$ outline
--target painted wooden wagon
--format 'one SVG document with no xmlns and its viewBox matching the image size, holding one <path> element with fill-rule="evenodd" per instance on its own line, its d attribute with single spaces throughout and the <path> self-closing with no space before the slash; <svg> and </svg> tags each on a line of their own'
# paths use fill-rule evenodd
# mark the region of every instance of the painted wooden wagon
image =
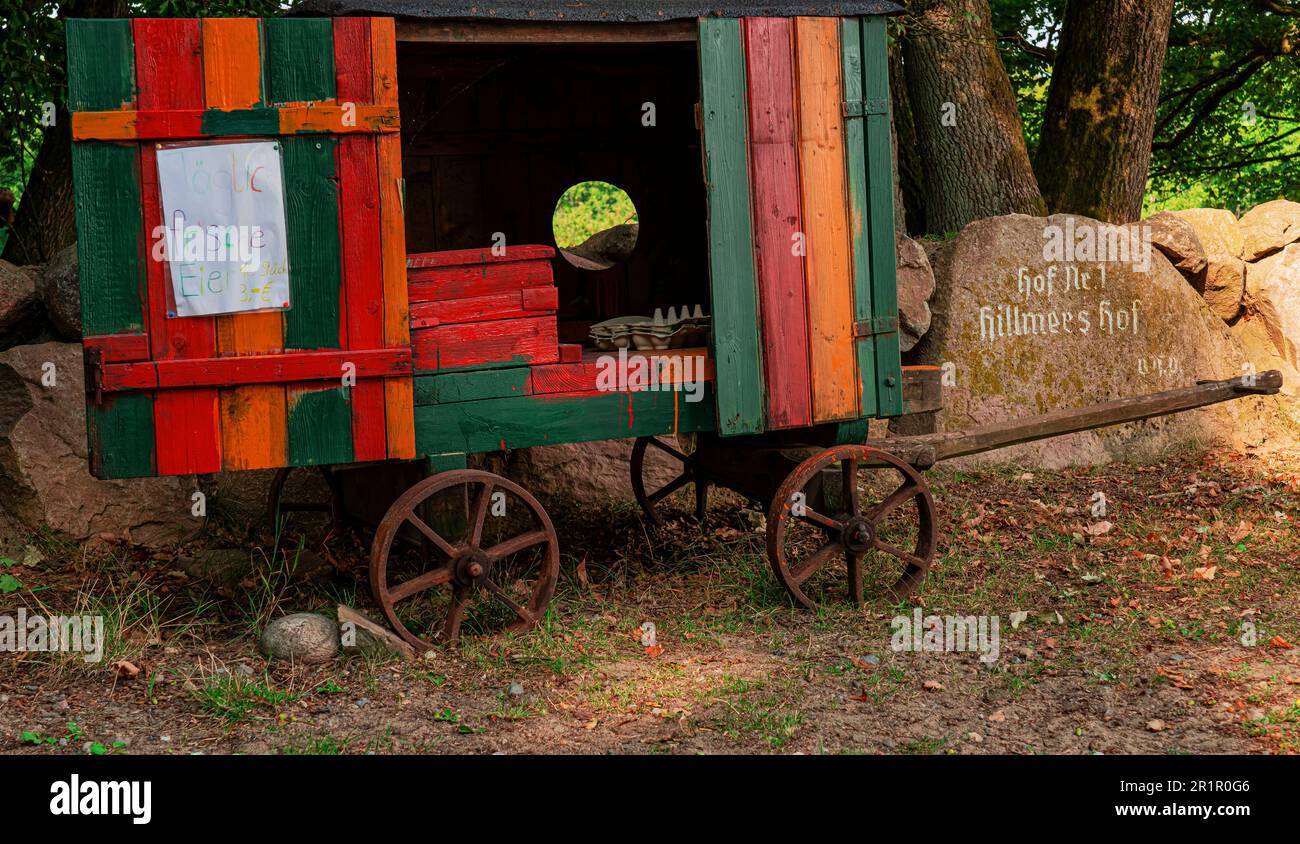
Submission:
<svg viewBox="0 0 1300 844">
<path fill-rule="evenodd" d="M 843 593 L 859 603 L 871 590 L 915 591 L 936 554 L 937 513 L 920 470 L 943 457 L 1276 388 L 1271 373 L 1258 386 L 1229 382 L 948 438 L 869 443 L 868 422 L 937 408 L 938 370 L 901 366 L 897 319 L 885 16 L 898 10 L 888 2 L 764 4 L 760 15 L 737 3 L 479 4 L 308 1 L 308 10 L 346 16 L 265 19 L 70 20 L 67 34 L 91 471 L 103 479 L 277 468 L 276 496 L 288 468 L 406 462 L 426 475 L 388 506 L 372 546 L 370 585 L 389 622 L 411 644 L 538 623 L 560 574 L 559 540 L 542 504 L 513 480 L 467 466 L 469 456 L 540 445 L 635 437 L 631 483 L 651 522 L 686 495 L 702 519 L 710 485 L 732 489 L 767 506 L 767 542 L 773 572 L 797 602 L 809 606 Z M 245 142 L 271 143 L 281 172 L 284 247 L 289 294 L 282 303 L 246 278 L 183 267 L 156 247 L 166 234 L 169 191 L 199 190 L 201 174 L 259 194 L 270 184 L 247 163 L 175 177 L 168 162 Z M 627 263 L 593 274 L 555 258 L 550 212 L 567 185 L 596 178 L 623 186 L 638 206 L 641 234 Z M 712 321 L 707 344 L 668 352 L 594 349 L 582 342 L 594 322 L 658 307 L 703 303 Z M 209 291 L 241 299 L 235 311 L 180 315 Z M 652 373 L 651 383 L 601 380 L 609 367 Z"/>
</svg>

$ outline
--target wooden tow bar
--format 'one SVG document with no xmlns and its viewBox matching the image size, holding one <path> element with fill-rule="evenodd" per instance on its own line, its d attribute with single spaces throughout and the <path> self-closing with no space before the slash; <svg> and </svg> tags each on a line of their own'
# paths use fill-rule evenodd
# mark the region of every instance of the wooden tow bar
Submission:
<svg viewBox="0 0 1300 844">
<path fill-rule="evenodd" d="M 695 508 L 697 517 L 704 517 L 703 488 L 708 484 L 729 488 L 767 507 L 767 552 L 774 575 L 796 603 L 810 609 L 843 595 L 859 606 L 867 594 L 887 594 L 894 600 L 906 599 L 918 589 L 938 552 L 938 517 L 935 502 L 921 472 L 938 462 L 1056 436 L 1175 413 L 1248 396 L 1277 394 L 1283 381 L 1278 371 L 1220 381 L 1204 381 L 1192 386 L 1013 420 L 961 432 L 912 436 L 825 448 L 783 448 L 769 444 L 722 447 L 705 440 L 689 455 L 650 438 L 639 440 L 633 451 L 632 480 L 638 499 L 652 524 L 663 524 L 659 506 L 667 496 L 692 483 L 696 485 Z M 680 468 L 676 478 L 655 493 L 645 494 L 645 457 L 652 447 L 667 454 Z"/>
</svg>

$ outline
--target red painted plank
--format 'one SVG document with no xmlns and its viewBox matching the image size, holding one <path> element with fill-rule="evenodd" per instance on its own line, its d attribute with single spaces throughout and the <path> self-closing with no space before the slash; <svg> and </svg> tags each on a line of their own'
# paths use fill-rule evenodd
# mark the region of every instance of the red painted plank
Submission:
<svg viewBox="0 0 1300 844">
<path fill-rule="evenodd" d="M 86 351 L 99 350 L 104 363 L 143 361 L 150 359 L 148 335 L 142 334 L 121 334 L 119 335 L 105 335 L 85 337 L 82 342 Z"/>
<path fill-rule="evenodd" d="M 768 429 L 809 426 L 812 420 L 808 344 L 808 329 L 803 257 L 794 247 L 804 236 L 801 217 L 795 111 L 791 21 L 784 18 L 745 18 L 745 33 L 748 82 L 755 253 L 760 297 L 760 322 L 768 405 Z"/>
<path fill-rule="evenodd" d="M 410 308 L 411 328 L 430 328 L 438 325 L 540 316 L 542 312 L 554 312 L 558 306 L 558 290 L 553 286 L 543 286 L 502 294 L 438 301 L 418 302 Z"/>
<path fill-rule="evenodd" d="M 549 365 L 533 366 L 531 374 L 532 392 L 537 395 L 560 393 L 597 391 L 598 378 L 603 368 L 609 367 L 600 360 L 608 355 L 618 360 L 618 352 L 586 351 L 579 362 L 563 362 Z M 689 356 L 704 361 L 703 381 L 715 381 L 715 367 L 705 348 L 684 348 L 651 351 L 634 351 L 626 353 L 630 365 L 633 358 L 643 358 L 679 361 Z M 662 383 L 676 383 L 683 380 L 685 369 L 679 362 L 673 368 L 662 370 L 658 376 Z"/>
<path fill-rule="evenodd" d="M 341 334 L 350 350 L 384 348 L 384 295 L 380 253 L 381 243 L 378 175 L 375 140 L 364 135 L 341 136 L 336 144 L 341 195 L 340 216 L 344 289 Z M 340 103 L 365 104 L 373 99 L 370 23 L 369 18 L 341 17 L 333 20 L 337 98 Z M 387 428 L 385 420 L 385 389 L 382 382 L 357 382 L 351 390 L 353 448 L 355 461 L 384 460 L 387 456 Z"/>
<path fill-rule="evenodd" d="M 574 363 L 582 360 L 583 352 L 583 347 L 578 344 L 561 344 L 559 351 L 559 359 L 561 363 Z"/>
<path fill-rule="evenodd" d="M 543 259 L 548 261 L 556 255 L 554 248 L 542 245 L 522 245 L 506 247 L 499 255 L 488 249 L 451 250 L 425 253 L 412 253 L 407 256 L 407 268 L 414 269 Z"/>
<path fill-rule="evenodd" d="M 105 365 L 102 387 L 106 392 L 153 389 L 173 390 L 192 386 L 211 387 L 303 381 L 340 381 L 346 364 L 353 364 L 359 384 L 363 380 L 410 375 L 412 356 L 409 349 L 374 349 L 370 350 L 338 350 L 180 360 L 162 360 Z M 200 392 L 194 389 L 181 392 Z"/>
<path fill-rule="evenodd" d="M 201 129 L 203 109 L 178 109 L 159 111 L 141 111 L 136 114 L 135 137 L 141 139 L 186 138 L 200 137 L 204 134 Z"/>
<path fill-rule="evenodd" d="M 475 297 L 515 291 L 528 287 L 545 286 L 553 283 L 552 269 L 549 261 L 531 260 L 429 268 L 408 268 L 409 295 L 411 303 Z"/>
<path fill-rule="evenodd" d="M 135 19 L 133 23 L 139 109 L 145 111 L 203 108 L 200 22 L 196 19 Z M 214 321 L 211 317 L 166 318 L 171 287 L 168 264 L 153 259 L 153 229 L 164 224 L 157 177 L 156 148 L 151 144 L 140 145 L 142 201 L 150 252 L 146 257 L 148 324 L 152 358 L 159 361 L 215 356 L 216 344 Z M 160 475 L 216 472 L 221 469 L 218 392 L 214 390 L 181 390 L 158 395 L 154 403 L 157 468 Z"/>
<path fill-rule="evenodd" d="M 558 362 L 559 348 L 555 318 L 541 317 L 448 325 L 412 331 L 412 342 L 416 371 L 425 371 L 468 367 L 487 364 L 546 364 Z"/>
</svg>

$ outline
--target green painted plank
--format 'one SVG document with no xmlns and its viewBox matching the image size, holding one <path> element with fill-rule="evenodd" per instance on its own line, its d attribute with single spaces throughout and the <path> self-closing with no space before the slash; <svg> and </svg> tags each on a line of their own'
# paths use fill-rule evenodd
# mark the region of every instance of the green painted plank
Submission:
<svg viewBox="0 0 1300 844">
<path fill-rule="evenodd" d="M 685 394 L 669 391 L 652 391 L 581 396 L 534 396 L 503 398 L 415 408 L 416 450 L 423 454 L 478 453 L 534 446 L 711 430 L 715 428 L 711 383 L 698 402 L 685 401 Z"/>
<path fill-rule="evenodd" d="M 868 196 L 865 131 L 861 114 L 856 114 L 845 118 L 846 183 L 848 187 L 854 287 L 854 322 L 868 321 L 873 317 L 869 246 L 866 229 Z M 841 22 L 841 41 L 844 94 L 845 101 L 850 103 L 863 101 L 863 81 L 860 22 L 855 18 L 844 18 Z M 855 341 L 860 385 L 860 405 L 862 417 L 875 416 L 877 412 L 875 342 L 870 338 L 860 338 Z"/>
<path fill-rule="evenodd" d="M 279 135 L 279 110 L 272 108 L 252 108 L 223 111 L 210 109 L 205 111 L 201 118 L 201 129 L 205 134 L 214 135 Z"/>
<path fill-rule="evenodd" d="M 288 137 L 282 140 L 288 254 L 291 295 L 290 309 L 285 313 L 285 344 L 288 349 L 340 348 L 341 248 L 339 238 L 339 196 L 336 175 L 336 138 Z"/>
<path fill-rule="evenodd" d="M 328 18 L 269 18 L 264 21 L 263 77 L 269 103 L 278 103 L 312 101 L 316 102 L 335 98 L 336 90 L 333 45 L 332 20 Z"/>
<path fill-rule="evenodd" d="M 462 453 L 453 454 L 432 455 L 427 458 L 428 473 L 433 474 L 467 468 L 467 456 Z"/>
<path fill-rule="evenodd" d="M 81 141 L 72 148 L 73 185 L 83 325 L 87 335 L 144 332 L 145 297 L 143 212 L 140 191 L 139 153 L 136 145 Z M 66 28 L 70 109 L 75 111 L 131 108 L 135 101 L 134 49 L 130 21 L 125 19 L 69 20 Z M 153 403 L 150 393 L 118 396 L 98 408 L 87 402 L 88 459 L 92 473 L 99 478 L 149 477 L 156 474 Z"/>
<path fill-rule="evenodd" d="M 866 102 L 882 103 L 884 107 L 865 116 L 866 149 L 868 188 L 868 230 L 873 316 L 877 319 L 898 319 L 892 169 L 892 149 L 889 108 L 890 97 L 886 29 L 886 17 L 877 15 L 862 18 L 863 88 Z M 884 417 L 903 414 L 901 356 L 898 331 L 875 335 L 875 365 L 877 392 L 877 415 Z"/>
<path fill-rule="evenodd" d="M 352 463 L 354 458 L 351 424 L 350 390 L 342 387 L 319 390 L 296 390 L 290 387 L 287 425 L 290 465 L 318 465 Z"/>
<path fill-rule="evenodd" d="M 526 367 L 508 369 L 496 369 L 442 374 L 434 376 L 418 377 L 414 379 L 414 404 L 419 405 L 472 401 L 490 398 L 520 396 L 529 394 L 530 369 Z"/>
<path fill-rule="evenodd" d="M 133 106 L 135 96 L 134 49 L 130 19 L 69 19 L 66 26 L 68 66 L 69 106 L 70 111 L 97 111 L 114 110 Z"/>
<path fill-rule="evenodd" d="M 303 136 L 282 139 L 291 302 L 285 317 L 285 347 L 292 349 L 340 348 L 341 301 L 342 291 L 336 138 Z M 267 103 L 319 101 L 335 97 L 332 22 L 328 19 L 272 19 L 263 21 L 263 83 Z M 353 458 L 350 391 L 344 388 L 321 390 L 290 384 L 287 428 L 290 465 L 313 465 L 351 462 Z"/>
<path fill-rule="evenodd" d="M 717 413 L 719 432 L 724 436 L 757 433 L 763 430 L 764 390 L 751 214 L 747 140 L 748 129 L 745 61 L 740 19 L 705 17 L 699 23 L 699 47 L 704 146 L 709 213 L 709 237 L 713 350 L 718 386 Z"/>
<path fill-rule="evenodd" d="M 85 334 L 144 333 L 144 269 L 141 253 L 143 243 L 139 156 L 135 145 L 103 142 L 79 142 L 73 145 L 72 154 L 82 316 Z"/>
<path fill-rule="evenodd" d="M 95 477 L 106 479 L 149 477 L 157 475 L 154 448 L 154 415 L 152 393 L 128 393 L 109 399 L 102 408 L 87 404 L 87 426 L 90 470 Z"/>
</svg>

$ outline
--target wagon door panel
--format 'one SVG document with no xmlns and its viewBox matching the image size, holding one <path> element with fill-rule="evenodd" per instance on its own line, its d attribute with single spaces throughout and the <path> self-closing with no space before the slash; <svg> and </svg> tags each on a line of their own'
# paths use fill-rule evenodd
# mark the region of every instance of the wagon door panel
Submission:
<svg viewBox="0 0 1300 844">
<path fill-rule="evenodd" d="M 709 206 L 711 278 L 719 429 L 724 436 L 902 413 L 901 372 L 898 348 L 885 18 L 758 18 L 706 19 L 699 21 L 703 124 Z"/>
<path fill-rule="evenodd" d="M 343 17 L 339 19 L 70 21 L 68 28 L 70 93 L 73 106 L 74 170 L 88 357 L 88 422 L 92 470 L 101 477 L 124 477 L 414 457 L 409 341 L 404 329 L 407 314 L 392 20 Z M 155 151 L 158 144 L 235 139 L 277 139 L 282 153 L 291 307 L 285 311 L 169 319 L 170 265 L 152 259 L 155 229 L 162 225 Z"/>
</svg>

